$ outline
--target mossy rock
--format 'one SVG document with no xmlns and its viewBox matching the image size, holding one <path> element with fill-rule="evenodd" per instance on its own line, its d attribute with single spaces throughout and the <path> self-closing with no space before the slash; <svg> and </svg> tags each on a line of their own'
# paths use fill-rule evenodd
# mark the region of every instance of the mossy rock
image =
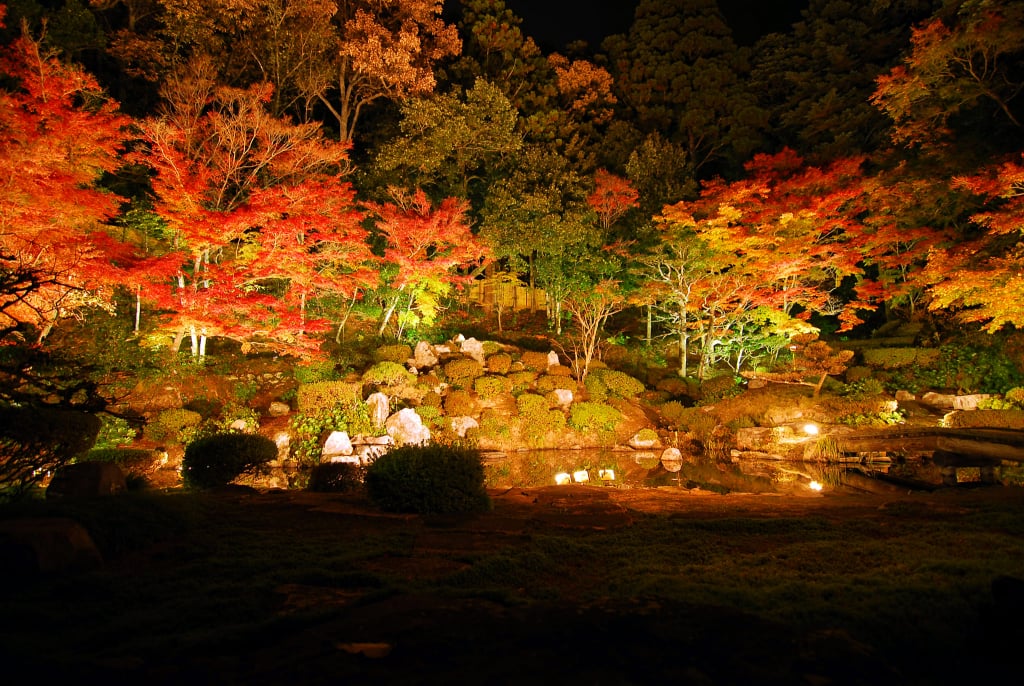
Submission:
<svg viewBox="0 0 1024 686">
<path fill-rule="evenodd" d="M 667 392 L 670 396 L 677 397 L 689 396 L 691 392 L 690 384 L 684 379 L 678 376 L 669 376 L 659 380 L 655 385 L 656 390 Z"/>
<path fill-rule="evenodd" d="M 637 379 L 621 371 L 606 369 L 601 370 L 594 370 L 589 376 L 597 377 L 604 385 L 609 392 L 621 398 L 634 398 L 646 389 L 645 385 Z"/>
<path fill-rule="evenodd" d="M 992 428 L 1020 430 L 1024 429 L 1024 410 L 980 410 L 954 411 L 947 415 L 944 423 L 951 428 Z"/>
<path fill-rule="evenodd" d="M 560 364 L 552 365 L 547 368 L 547 374 L 555 376 L 572 376 L 573 371 L 570 367 Z"/>
<path fill-rule="evenodd" d="M 543 396 L 531 393 L 523 393 L 516 398 L 516 402 L 518 410 L 520 416 L 527 418 L 547 412 L 551 406 L 547 398 Z"/>
</svg>

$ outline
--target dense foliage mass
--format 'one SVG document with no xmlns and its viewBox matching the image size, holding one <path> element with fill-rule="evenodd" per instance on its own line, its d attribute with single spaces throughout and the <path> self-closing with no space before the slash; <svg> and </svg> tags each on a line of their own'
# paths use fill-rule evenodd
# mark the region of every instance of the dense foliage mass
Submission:
<svg viewBox="0 0 1024 686">
<path fill-rule="evenodd" d="M 265 350 L 313 359 L 344 339 L 352 315 L 381 337 L 414 341 L 456 306 L 500 329 L 509 302 L 544 312 L 578 379 L 586 379 L 610 328 L 673 340 L 680 376 L 704 379 L 726 369 L 737 375 L 771 368 L 807 335 L 861 334 L 887 321 L 926 319 L 938 337 L 965 326 L 991 333 L 1023 325 L 1024 115 L 1024 7 L 1008 0 L 924 0 L 871 4 L 811 0 L 791 29 L 739 47 L 715 0 L 638 0 L 633 25 L 597 45 L 542 51 L 503 0 L 423 0 L 182 3 L 170 0 L 36 3 L 30 0 L 0 7 L 0 345 L 8 349 L 73 348 L 75 338 L 57 335 L 73 321 L 95 331 L 113 314 L 133 341 L 204 357 L 209 339 L 236 340 L 245 352 Z M 72 396 L 38 383 L 38 365 L 7 365 L 2 371 L 5 404 L 38 404 Z M 446 366 L 449 384 L 501 394 L 469 361 Z M 406 350 L 398 346 L 366 382 L 395 385 Z M 607 379 L 590 382 L 596 394 L 631 395 Z M 39 388 L 30 398 L 13 399 L 14 389 Z M 554 375 L 544 390 L 562 387 Z"/>
</svg>

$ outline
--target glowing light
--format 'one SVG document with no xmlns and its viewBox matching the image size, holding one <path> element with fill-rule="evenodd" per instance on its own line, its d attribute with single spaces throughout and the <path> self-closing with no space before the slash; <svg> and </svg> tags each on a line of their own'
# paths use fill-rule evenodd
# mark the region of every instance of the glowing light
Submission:
<svg viewBox="0 0 1024 686">
<path fill-rule="evenodd" d="M 580 470 L 573 473 L 573 478 L 575 482 L 579 483 L 589 481 L 589 473 L 585 470 Z"/>
<path fill-rule="evenodd" d="M 816 481 L 810 481 L 809 488 L 813 491 L 819 492 L 823 490 L 823 486 L 820 482 Z"/>
<path fill-rule="evenodd" d="M 807 435 L 812 436 L 819 434 L 819 428 L 816 424 L 808 423 L 803 426 L 803 430 Z"/>
<path fill-rule="evenodd" d="M 615 477 L 615 473 L 613 469 L 601 469 L 598 471 L 598 475 L 601 480 L 610 481 L 614 481 Z"/>
<path fill-rule="evenodd" d="M 570 483 L 571 479 L 570 474 L 562 472 L 555 475 L 555 481 L 556 485 L 564 485 Z"/>
</svg>

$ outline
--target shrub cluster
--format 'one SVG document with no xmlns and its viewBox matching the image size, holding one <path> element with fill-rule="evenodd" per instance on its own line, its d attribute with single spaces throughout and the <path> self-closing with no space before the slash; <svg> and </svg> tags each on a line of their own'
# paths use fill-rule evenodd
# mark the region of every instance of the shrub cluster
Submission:
<svg viewBox="0 0 1024 686">
<path fill-rule="evenodd" d="M 521 358 L 522 363 L 526 369 L 541 372 L 546 372 L 548 367 L 548 353 L 531 351 L 524 351 Z"/>
<path fill-rule="evenodd" d="M 403 364 L 413 356 L 413 350 L 408 344 L 394 344 L 379 347 L 374 352 L 374 359 L 378 361 L 386 361 Z"/>
<path fill-rule="evenodd" d="M 164 441 L 186 443 L 190 442 L 198 433 L 204 417 L 198 412 L 182 408 L 180 409 L 170 409 L 160 412 L 152 422 L 147 426 L 146 433 L 148 437 L 156 441 Z"/>
<path fill-rule="evenodd" d="M 315 361 L 302 365 L 293 367 L 293 376 L 298 383 L 303 384 L 310 384 L 325 381 L 332 381 L 337 379 L 337 372 L 335 362 L 328 360 L 323 361 Z"/>
<path fill-rule="evenodd" d="M 474 416 L 478 410 L 478 404 L 471 392 L 463 389 L 452 389 L 444 397 L 443 405 L 446 413 L 449 417 L 464 416 Z"/>
<path fill-rule="evenodd" d="M 299 386 L 296 399 L 297 411 L 305 413 L 315 413 L 329 410 L 340 405 L 348 405 L 362 400 L 362 384 L 340 381 L 321 381 Z"/>
<path fill-rule="evenodd" d="M 486 358 L 486 367 L 491 373 L 498 374 L 506 374 L 509 372 L 512 362 L 511 356 L 505 353 L 498 353 Z"/>
<path fill-rule="evenodd" d="M 365 483 L 368 495 L 375 504 L 385 511 L 428 514 L 478 512 L 488 510 L 491 504 L 484 485 L 484 470 L 478 451 L 448 446 L 404 446 L 392 450 L 375 460 L 366 470 Z"/>
<path fill-rule="evenodd" d="M 595 402 L 579 402 L 572 405 L 570 409 L 570 413 L 568 422 L 571 427 L 581 433 L 587 433 L 605 431 L 613 431 L 616 425 L 622 418 L 621 413 L 613 407 Z"/>
<path fill-rule="evenodd" d="M 871 348 L 863 350 L 862 354 L 865 365 L 876 368 L 887 369 L 894 369 L 906 367 L 932 367 L 939 361 L 940 351 L 934 348 L 893 348 Z"/>
<path fill-rule="evenodd" d="M 277 455 L 277 446 L 273 441 L 264 436 L 240 433 L 221 433 L 202 438 L 188 445 L 185 452 L 182 464 L 182 475 L 186 485 L 195 488 L 212 488 L 225 485 L 245 473 L 258 468 L 275 459 Z"/>
<path fill-rule="evenodd" d="M 392 361 L 382 361 L 374 365 L 365 371 L 362 377 L 363 382 L 379 386 L 395 386 L 403 384 L 413 384 L 416 380 L 416 375 L 406 369 L 402 364 Z"/>
<path fill-rule="evenodd" d="M 474 380 L 474 389 L 481 398 L 492 398 L 511 391 L 511 383 L 506 376 L 488 375 L 480 377 Z"/>
<path fill-rule="evenodd" d="M 449 384 L 460 387 L 467 388 L 471 386 L 473 381 L 485 373 L 481 364 L 475 360 L 468 358 L 460 358 L 451 361 L 444 365 L 443 371 Z"/>
</svg>

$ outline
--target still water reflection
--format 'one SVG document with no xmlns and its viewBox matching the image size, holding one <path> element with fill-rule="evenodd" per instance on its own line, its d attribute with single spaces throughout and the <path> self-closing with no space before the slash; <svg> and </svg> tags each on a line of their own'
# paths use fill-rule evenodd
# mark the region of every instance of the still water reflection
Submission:
<svg viewBox="0 0 1024 686">
<path fill-rule="evenodd" d="M 943 484 L 941 470 L 927 459 L 897 460 L 884 459 L 858 462 L 836 463 L 745 459 L 725 464 L 708 459 L 671 464 L 661 460 L 661 451 L 617 451 L 609 449 L 582 450 L 529 450 L 489 456 L 485 469 L 488 486 L 495 488 L 553 486 L 559 478 L 570 483 L 585 481 L 590 485 L 632 488 L 674 486 L 718 492 L 775 493 L 808 494 L 812 482 L 823 484 L 826 489 L 841 489 L 845 491 L 876 490 L 889 486 L 906 489 L 928 489 Z M 961 470 L 960 481 L 968 482 L 979 480 L 973 470 Z M 1006 484 L 1013 476 L 1000 479 Z"/>
</svg>

